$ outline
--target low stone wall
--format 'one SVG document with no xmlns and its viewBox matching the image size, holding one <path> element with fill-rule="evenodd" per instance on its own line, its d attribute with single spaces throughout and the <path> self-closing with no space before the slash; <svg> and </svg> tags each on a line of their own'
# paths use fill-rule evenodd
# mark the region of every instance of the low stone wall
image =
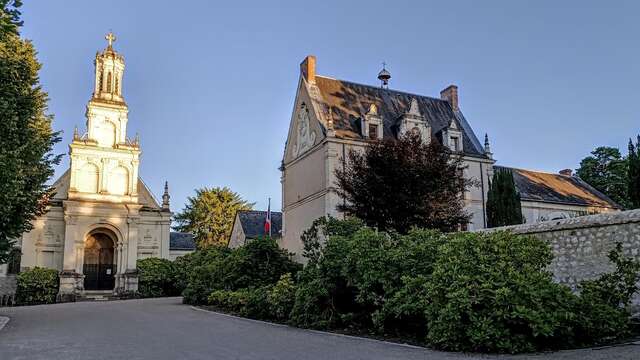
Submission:
<svg viewBox="0 0 640 360">
<path fill-rule="evenodd" d="M 575 289 L 578 283 L 583 280 L 596 278 L 603 273 L 612 271 L 612 265 L 608 258 L 608 254 L 618 243 L 622 244 L 624 254 L 640 260 L 640 209 L 627 211 L 608 213 L 543 222 L 535 224 L 527 224 L 480 230 L 485 231 L 509 230 L 515 233 L 533 235 L 548 242 L 552 247 L 555 256 L 550 267 L 556 281 L 567 285 Z M 640 293 L 633 299 L 636 311 L 640 310 Z"/>
</svg>

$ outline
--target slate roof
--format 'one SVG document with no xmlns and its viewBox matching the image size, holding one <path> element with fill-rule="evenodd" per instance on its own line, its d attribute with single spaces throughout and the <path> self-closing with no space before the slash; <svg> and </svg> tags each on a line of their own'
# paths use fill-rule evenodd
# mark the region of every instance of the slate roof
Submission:
<svg viewBox="0 0 640 360">
<path fill-rule="evenodd" d="M 411 99 L 415 98 L 421 113 L 429 123 L 434 136 L 446 128 L 455 118 L 463 134 L 464 154 L 479 157 L 485 157 L 483 148 L 474 133 L 461 111 L 454 111 L 450 103 L 445 100 L 393 90 L 339 80 L 317 75 L 316 84 L 324 102 L 321 109 L 327 117 L 330 108 L 334 124 L 334 128 L 337 137 L 349 139 L 362 139 L 359 118 L 363 117 L 372 103 L 378 107 L 378 113 L 383 119 L 384 137 L 396 136 L 398 119 L 409 111 Z"/>
<path fill-rule="evenodd" d="M 267 214 L 267 211 L 261 211 L 249 210 L 247 211 L 239 211 L 237 214 L 244 233 L 246 238 L 253 239 L 264 236 L 264 226 Z M 282 223 L 282 212 L 272 212 L 271 213 L 271 230 L 273 239 L 281 237 Z"/>
<path fill-rule="evenodd" d="M 179 232 L 170 232 L 170 250 L 195 250 L 196 246 L 193 234 L 189 233 Z"/>
<path fill-rule="evenodd" d="M 594 188 L 578 177 L 566 175 L 540 172 L 522 169 L 499 166 L 495 166 L 496 169 L 502 168 L 511 170 L 513 174 L 515 184 L 520 194 L 522 200 L 581 206 L 604 207 L 618 209 L 622 208 L 608 197 Z"/>
</svg>

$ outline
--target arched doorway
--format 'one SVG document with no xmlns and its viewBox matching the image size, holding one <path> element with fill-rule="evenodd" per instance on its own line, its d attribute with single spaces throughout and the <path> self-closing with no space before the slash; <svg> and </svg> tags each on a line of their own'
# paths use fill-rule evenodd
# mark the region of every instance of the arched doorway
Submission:
<svg viewBox="0 0 640 360">
<path fill-rule="evenodd" d="M 115 236 L 109 230 L 103 229 L 98 229 L 91 232 L 87 237 L 85 242 L 83 271 L 84 277 L 84 290 L 112 290 L 114 287 L 114 277 L 116 268 L 114 252 Z"/>
</svg>

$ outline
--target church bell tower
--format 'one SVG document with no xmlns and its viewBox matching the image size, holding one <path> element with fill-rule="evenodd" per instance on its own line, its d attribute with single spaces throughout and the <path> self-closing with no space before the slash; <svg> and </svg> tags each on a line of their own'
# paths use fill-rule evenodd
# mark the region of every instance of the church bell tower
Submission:
<svg viewBox="0 0 640 360">
<path fill-rule="evenodd" d="M 69 199 L 80 199 L 124 203 L 137 203 L 138 189 L 138 170 L 140 151 L 138 136 L 134 140 L 127 138 L 128 109 L 122 94 L 124 69 L 125 69 L 124 57 L 113 49 L 113 44 L 116 39 L 112 32 L 106 35 L 107 47 L 101 52 L 97 52 L 94 60 L 95 70 L 95 80 L 93 93 L 86 110 L 86 132 L 82 135 L 76 130 L 70 147 L 71 169 Z"/>
</svg>

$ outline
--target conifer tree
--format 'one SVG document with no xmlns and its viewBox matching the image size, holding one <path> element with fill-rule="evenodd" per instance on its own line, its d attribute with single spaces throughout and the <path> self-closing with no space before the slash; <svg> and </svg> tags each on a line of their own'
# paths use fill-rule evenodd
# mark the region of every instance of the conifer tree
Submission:
<svg viewBox="0 0 640 360">
<path fill-rule="evenodd" d="M 12 240 L 32 228 L 31 220 L 45 212 L 48 198 L 52 195 L 52 189 L 45 184 L 53 173 L 53 165 L 59 163 L 60 157 L 51 154 L 52 146 L 60 140 L 59 133 L 53 131 L 51 125 L 52 117 L 46 114 L 47 108 L 47 94 L 40 88 L 38 73 L 41 66 L 36 59 L 36 51 L 30 41 L 20 38 L 18 30 L 22 23 L 19 10 L 21 0 L 0 0 L 0 263 L 5 262 L 12 247 Z"/>
<path fill-rule="evenodd" d="M 520 196 L 517 191 L 511 170 L 503 168 L 496 168 L 492 179 L 489 185 L 487 204 L 486 210 L 487 212 L 487 228 L 511 225 L 523 223 L 523 219 Z"/>
<path fill-rule="evenodd" d="M 627 160 L 628 164 L 628 194 L 630 207 L 634 209 L 640 208 L 640 136 L 638 134 L 635 146 L 630 138 L 629 143 L 629 152 Z"/>
</svg>

